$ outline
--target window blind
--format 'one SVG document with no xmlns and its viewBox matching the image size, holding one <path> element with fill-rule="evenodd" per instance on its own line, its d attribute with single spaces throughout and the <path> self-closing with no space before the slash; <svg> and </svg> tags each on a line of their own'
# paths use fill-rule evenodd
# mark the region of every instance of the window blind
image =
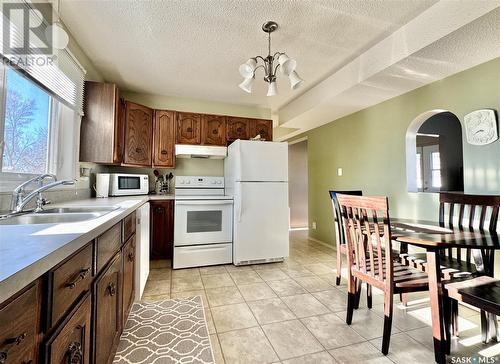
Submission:
<svg viewBox="0 0 500 364">
<path fill-rule="evenodd" d="M 38 48 L 47 47 L 42 38 L 50 24 L 44 18 L 41 11 L 32 6 L 28 1 L 16 3 L 20 7 L 6 13 L 4 5 L 1 10 L 2 11 L 0 30 L 2 42 L 0 52 L 7 63 L 21 70 L 35 80 L 50 93 L 83 116 L 83 97 L 85 76 L 86 72 L 68 48 L 62 49 L 53 48 L 49 54 L 42 54 Z M 26 18 L 25 14 L 29 14 L 30 25 L 40 25 L 41 37 L 27 30 L 25 23 Z M 3 34 L 7 26 L 9 30 L 9 39 Z M 21 47 L 29 44 L 20 51 L 12 47 Z"/>
</svg>

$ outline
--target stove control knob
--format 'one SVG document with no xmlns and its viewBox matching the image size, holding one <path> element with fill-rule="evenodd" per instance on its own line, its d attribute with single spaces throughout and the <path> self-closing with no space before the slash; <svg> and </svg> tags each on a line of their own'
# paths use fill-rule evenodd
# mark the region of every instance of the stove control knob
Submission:
<svg viewBox="0 0 500 364">
<path fill-rule="evenodd" d="M 218 180 L 217 183 L 218 184 L 222 184 L 222 181 Z"/>
<path fill-rule="evenodd" d="M 214 180 L 211 181 L 212 184 L 216 184 L 216 181 Z"/>
<path fill-rule="evenodd" d="M 183 184 L 186 182 L 183 180 L 178 181 L 181 183 L 179 184 Z"/>
<path fill-rule="evenodd" d="M 186 183 L 189 184 L 192 182 L 189 180 L 187 180 Z"/>
</svg>

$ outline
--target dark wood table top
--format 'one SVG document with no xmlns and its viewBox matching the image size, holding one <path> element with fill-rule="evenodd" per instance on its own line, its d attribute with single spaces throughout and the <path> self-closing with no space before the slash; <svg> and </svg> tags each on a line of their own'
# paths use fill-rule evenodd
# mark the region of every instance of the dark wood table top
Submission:
<svg viewBox="0 0 500 364">
<path fill-rule="evenodd" d="M 392 235 L 394 240 L 426 248 L 445 249 L 454 247 L 480 249 L 500 249 L 500 236 L 497 232 L 493 232 L 486 230 L 470 230 L 466 228 L 462 230 L 457 227 L 452 229 L 440 227 L 439 223 L 430 221 L 411 219 L 405 219 L 391 218 L 390 222 Z"/>
</svg>

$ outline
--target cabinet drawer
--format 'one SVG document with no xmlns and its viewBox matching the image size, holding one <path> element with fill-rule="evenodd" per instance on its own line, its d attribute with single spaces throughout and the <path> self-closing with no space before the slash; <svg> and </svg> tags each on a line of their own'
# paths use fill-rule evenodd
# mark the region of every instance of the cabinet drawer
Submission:
<svg viewBox="0 0 500 364">
<path fill-rule="evenodd" d="M 115 253 L 119 251 L 121 244 L 121 221 L 97 238 L 96 247 L 97 254 L 96 255 L 96 267 L 98 273 L 115 254 Z"/>
<path fill-rule="evenodd" d="M 38 281 L 16 298 L 0 309 L 0 359 L 2 363 L 8 364 L 29 363 L 37 363 L 37 351 L 40 311 L 40 306 L 39 295 L 40 285 Z"/>
<path fill-rule="evenodd" d="M 73 305 L 80 296 L 85 292 L 90 290 L 90 286 L 92 279 L 92 244 L 90 243 L 59 266 L 49 272 L 49 287 L 50 297 L 49 320 L 49 328 L 56 324 L 61 318 Z"/>
<path fill-rule="evenodd" d="M 90 363 L 91 311 L 91 306 L 90 291 L 83 298 L 77 309 L 45 344 L 45 362 L 49 364 L 72 363 L 77 363 L 86 364 Z"/>
<path fill-rule="evenodd" d="M 135 233 L 136 229 L 136 215 L 135 210 L 134 212 L 125 217 L 123 221 L 123 239 L 124 243 L 126 241 Z"/>
<path fill-rule="evenodd" d="M 122 321 L 122 327 L 124 327 L 132 304 L 134 300 L 135 292 L 135 258 L 136 240 L 136 236 L 132 236 L 125 244 L 122 249 L 123 249 L 123 271 L 122 290 L 123 294 Z"/>
</svg>

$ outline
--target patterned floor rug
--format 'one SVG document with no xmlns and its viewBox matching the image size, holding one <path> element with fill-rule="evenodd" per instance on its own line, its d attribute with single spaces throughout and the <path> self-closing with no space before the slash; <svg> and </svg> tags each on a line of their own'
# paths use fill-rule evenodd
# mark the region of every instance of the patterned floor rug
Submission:
<svg viewBox="0 0 500 364">
<path fill-rule="evenodd" d="M 144 302 L 134 303 L 116 353 L 113 364 L 156 364 L 179 363 L 185 364 L 190 363 L 214 363 L 213 356 L 201 296 L 188 298 L 164 300 L 153 302 Z"/>
</svg>

